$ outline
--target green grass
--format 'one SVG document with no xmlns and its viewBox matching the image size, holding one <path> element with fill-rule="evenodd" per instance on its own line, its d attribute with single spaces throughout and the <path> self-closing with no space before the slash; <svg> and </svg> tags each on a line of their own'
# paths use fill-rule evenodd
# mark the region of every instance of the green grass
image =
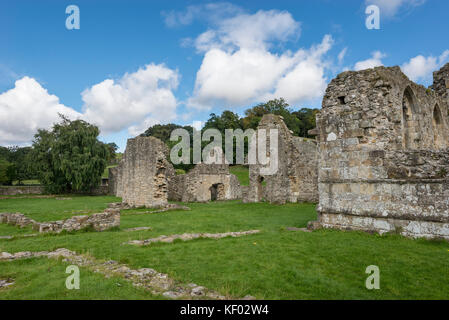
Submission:
<svg viewBox="0 0 449 320">
<path fill-rule="evenodd" d="M 147 267 L 153 268 L 185 283 L 193 282 L 235 297 L 242 297 L 249 294 L 261 299 L 449 299 L 449 243 L 445 242 L 407 239 L 396 235 L 380 236 L 359 232 L 349 232 L 322 230 L 310 233 L 286 230 L 286 227 L 305 227 L 308 221 L 316 219 L 315 204 L 289 204 L 280 206 L 263 203 L 244 204 L 239 201 L 204 203 L 187 204 L 193 210 L 141 215 L 130 214 L 140 210 L 124 210 L 121 219 L 121 226 L 119 230 L 103 232 L 84 232 L 56 235 L 41 235 L 31 238 L 19 238 L 11 240 L 0 240 L 0 250 L 9 252 L 51 250 L 62 247 L 82 253 L 88 253 L 99 259 L 112 259 L 136 268 Z M 43 280 L 30 275 L 33 263 L 39 265 L 46 262 L 23 261 L 14 263 L 8 272 L 4 272 L 5 263 L 0 264 L 0 278 L 14 271 L 29 278 L 29 284 L 21 289 L 12 288 L 0 291 L 0 298 L 26 298 L 27 294 L 39 296 L 37 288 L 44 291 L 44 298 L 64 298 L 67 290 L 62 286 L 51 285 L 47 288 Z M 261 233 L 249 236 L 216 240 L 203 239 L 186 242 L 178 241 L 172 244 L 160 243 L 144 247 L 121 245 L 126 241 L 151 238 L 163 235 L 198 232 L 214 232 L 241 231 L 259 228 Z M 370 265 L 378 265 L 381 273 L 380 290 L 369 291 L 365 287 L 365 268 Z M 92 282 L 104 287 L 105 292 L 91 291 L 82 296 L 91 299 L 110 297 L 122 298 L 114 289 L 113 284 L 103 283 L 104 279 L 92 278 Z M 87 207 L 97 206 L 104 201 L 117 201 L 113 197 L 100 200 L 87 197 L 79 197 Z M 34 206 L 50 209 L 55 203 L 48 199 L 36 199 Z M 123 232 L 124 228 L 151 226 L 151 231 Z M 26 211 L 27 205 L 14 204 L 17 211 Z M 129 296 L 139 298 L 140 292 L 130 290 Z M 8 232 L 16 227 L 6 226 L 0 232 Z M 9 199 L 0 201 L 0 208 L 9 203 Z"/>
<path fill-rule="evenodd" d="M 40 185 L 40 181 L 35 179 L 33 180 L 24 180 L 23 179 L 22 184 L 26 186 L 36 185 Z M 13 182 L 14 187 L 15 186 L 19 183 L 18 182 L 17 180 Z"/>
<path fill-rule="evenodd" d="M 45 258 L 37 258 L 28 260 L 19 260 L 11 262 L 0 262 L 1 278 L 7 279 L 12 278 L 16 282 L 13 286 L 7 289 L 0 289 L 0 299 L 25 299 L 29 300 L 38 299 L 105 299 L 160 299 L 160 297 L 152 296 L 149 292 L 134 287 L 130 282 L 126 281 L 122 278 L 116 277 L 106 278 L 102 275 L 89 271 L 84 268 L 80 268 L 80 288 L 77 290 L 70 290 L 66 289 L 65 284 L 66 278 L 71 274 L 66 274 L 65 271 L 68 264 L 56 260 Z"/>
<path fill-rule="evenodd" d="M 70 218 L 74 215 L 83 215 L 101 212 L 107 207 L 108 203 L 119 201 L 121 199 L 109 196 L 85 196 L 69 195 L 43 199 L 39 198 L 31 198 L 18 197 L 0 200 L 0 212 L 20 212 L 37 221 L 41 222 L 52 221 Z"/>
<path fill-rule="evenodd" d="M 240 183 L 240 185 L 244 186 L 248 186 L 249 184 L 249 168 L 241 165 L 237 165 L 235 166 L 231 166 L 230 169 L 230 173 L 236 175 Z"/>
<path fill-rule="evenodd" d="M 102 175 L 102 178 L 105 179 L 109 178 L 109 168 L 113 168 L 117 166 L 118 165 L 109 165 L 111 166 L 107 166 L 104 171 Z"/>
</svg>

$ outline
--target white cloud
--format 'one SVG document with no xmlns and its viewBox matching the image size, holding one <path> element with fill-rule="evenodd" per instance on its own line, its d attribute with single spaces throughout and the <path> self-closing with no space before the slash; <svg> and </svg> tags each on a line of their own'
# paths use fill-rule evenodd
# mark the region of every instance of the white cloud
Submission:
<svg viewBox="0 0 449 320">
<path fill-rule="evenodd" d="M 322 43 L 309 49 L 300 49 L 296 52 L 286 51 L 279 53 L 272 53 L 270 49 L 289 40 L 298 38 L 300 33 L 300 23 L 294 20 L 289 12 L 275 10 L 265 11 L 261 10 L 254 14 L 241 14 L 215 23 L 216 27 L 208 30 L 198 36 L 194 41 L 197 50 L 204 53 L 202 64 L 197 74 L 193 96 L 188 101 L 188 106 L 203 110 L 219 104 L 225 107 L 236 107 L 262 101 L 274 97 L 285 97 L 290 104 L 303 102 L 318 98 L 322 95 L 326 83 L 325 72 L 326 64 L 323 60 L 324 56 L 332 46 L 333 41 L 330 36 L 325 36 Z"/>
<path fill-rule="evenodd" d="M 346 46 L 343 50 L 342 49 L 338 55 L 338 63 L 341 64 L 342 64 L 346 55 L 347 51 L 348 48 Z"/>
<path fill-rule="evenodd" d="M 383 53 L 379 51 L 376 51 L 372 53 L 372 57 L 369 59 L 357 62 L 354 67 L 354 70 L 358 71 L 372 68 L 380 66 L 383 66 L 382 59 L 383 58 L 387 56 Z"/>
<path fill-rule="evenodd" d="M 231 50 L 240 48 L 255 49 L 267 49 L 270 45 L 272 41 L 278 41 L 285 42 L 292 36 L 299 36 L 300 32 L 300 23 L 295 21 L 289 12 L 276 10 L 264 11 L 261 10 L 254 14 L 241 14 L 231 18 L 225 19 L 218 23 L 218 27 L 214 30 L 209 30 L 200 35 L 196 41 L 196 46 L 198 50 L 205 51 L 216 48 Z"/>
<path fill-rule="evenodd" d="M 144 121 L 138 124 L 130 126 L 128 129 L 128 131 L 129 135 L 133 136 L 137 136 L 143 133 L 150 127 L 157 124 L 160 124 L 160 121 L 157 120 L 152 118 L 146 118 Z"/>
<path fill-rule="evenodd" d="M 81 95 L 84 102 L 82 114 L 60 103 L 58 97 L 49 93 L 34 78 L 26 77 L 16 81 L 14 88 L 0 94 L 0 145 L 25 144 L 30 142 L 39 128 L 47 129 L 60 120 L 57 113 L 61 113 L 72 119 L 83 119 L 99 126 L 103 135 L 122 131 L 128 129 L 129 134 L 134 136 L 143 132 L 148 127 L 157 123 L 170 121 L 176 118 L 177 101 L 173 93 L 178 85 L 178 72 L 161 65 L 150 64 L 133 73 L 125 74 L 122 78 L 117 80 L 107 79 L 83 91 Z"/>
<path fill-rule="evenodd" d="M 210 3 L 202 5 L 193 5 L 187 6 L 186 10 L 182 11 L 177 11 L 173 10 L 168 12 L 164 11 L 161 13 L 164 17 L 165 23 L 168 27 L 176 27 L 181 26 L 190 25 L 194 20 L 205 19 L 212 22 L 214 21 L 218 21 L 230 16 L 242 13 L 243 11 L 241 8 L 231 3 L 225 2 L 217 2 L 215 3 Z"/>
<path fill-rule="evenodd" d="M 431 56 L 425 57 L 421 55 L 412 58 L 401 66 L 402 71 L 413 81 L 429 81 L 432 77 L 433 71 L 435 71 L 442 67 L 445 63 L 449 61 L 449 50 L 446 50 L 438 57 Z"/>
<path fill-rule="evenodd" d="M 26 144 L 31 141 L 38 128 L 49 128 L 54 123 L 59 121 L 58 113 L 64 114 L 70 118 L 80 118 L 81 114 L 72 109 L 61 104 L 58 97 L 47 92 L 35 79 L 28 77 L 23 77 L 15 82 L 15 87 L 1 94 L 0 95 L 0 145 Z"/>
<path fill-rule="evenodd" d="M 380 12 L 381 16 L 392 17 L 396 15 L 400 10 L 405 9 L 409 10 L 421 5 L 427 1 L 425 0 L 365 0 L 366 5 L 370 5 L 372 4 L 376 5 L 380 8 Z"/>
<path fill-rule="evenodd" d="M 161 122 L 173 120 L 176 116 L 177 101 L 172 91 L 177 88 L 179 75 L 177 71 L 168 68 L 162 65 L 149 64 L 135 72 L 130 74 L 125 74 L 121 79 L 117 80 L 107 79 L 82 92 L 82 99 L 85 104 L 83 108 L 84 117 L 90 122 L 97 124 L 101 129 L 103 133 L 108 133 L 120 131 L 131 126 L 133 131 L 141 125 L 143 120 L 147 121 L 159 121 Z"/>
</svg>

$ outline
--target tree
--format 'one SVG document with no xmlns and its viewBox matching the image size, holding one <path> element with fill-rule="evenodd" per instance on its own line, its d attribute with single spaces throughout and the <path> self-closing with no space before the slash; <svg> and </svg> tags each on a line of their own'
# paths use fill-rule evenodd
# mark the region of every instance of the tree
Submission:
<svg viewBox="0 0 449 320">
<path fill-rule="evenodd" d="M 116 143 L 112 142 L 105 145 L 108 147 L 108 163 L 112 163 L 115 162 L 116 156 L 116 152 L 118 149 L 118 147 Z"/>
<path fill-rule="evenodd" d="M 29 179 L 33 178 L 33 172 L 30 171 L 32 159 L 29 155 L 32 149 L 31 147 L 24 147 L 14 146 L 7 148 L 9 152 L 8 161 L 14 164 L 16 169 L 16 180 L 18 180 L 18 185 L 22 184 L 23 180 Z"/>
<path fill-rule="evenodd" d="M 16 170 L 15 165 L 3 159 L 0 159 L 0 185 L 11 185 L 16 178 Z"/>
<path fill-rule="evenodd" d="M 320 110 L 316 109 L 303 108 L 293 113 L 300 121 L 301 124 L 299 130 L 299 136 L 304 137 L 312 138 L 313 137 L 308 134 L 308 131 L 315 128 L 316 126 L 316 116 L 319 111 Z"/>
<path fill-rule="evenodd" d="M 34 166 L 39 175 L 39 179 L 49 192 L 57 193 L 77 191 L 87 192 L 98 186 L 101 180 L 101 176 L 107 164 L 107 159 L 109 150 L 108 146 L 98 140 L 99 128 L 82 120 L 72 121 L 61 115 L 62 122 L 55 124 L 51 131 L 40 129 L 36 135 L 33 144 L 33 152 Z"/>
</svg>

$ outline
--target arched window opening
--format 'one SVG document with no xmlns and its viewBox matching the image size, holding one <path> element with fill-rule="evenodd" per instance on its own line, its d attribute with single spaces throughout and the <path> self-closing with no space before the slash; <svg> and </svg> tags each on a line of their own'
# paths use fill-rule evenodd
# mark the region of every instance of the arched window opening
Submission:
<svg viewBox="0 0 449 320">
<path fill-rule="evenodd" d="M 445 134 L 445 129 L 442 115 L 441 110 L 437 104 L 434 108 L 433 113 L 433 119 L 432 124 L 433 122 L 434 139 L 435 147 L 438 149 L 444 148 L 446 143 L 445 144 L 444 132 Z"/>
<path fill-rule="evenodd" d="M 417 137 L 418 137 L 417 133 L 418 129 L 418 122 L 414 119 L 416 119 L 416 115 L 419 111 L 416 103 L 416 99 L 414 94 L 410 87 L 407 87 L 404 92 L 402 103 L 402 113 L 403 135 L 403 147 L 406 149 L 416 149 L 418 145 Z"/>
</svg>

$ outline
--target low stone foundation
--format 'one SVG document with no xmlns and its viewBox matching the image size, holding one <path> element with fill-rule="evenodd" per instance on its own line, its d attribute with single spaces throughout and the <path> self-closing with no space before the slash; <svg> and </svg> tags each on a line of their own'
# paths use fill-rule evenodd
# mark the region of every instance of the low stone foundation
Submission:
<svg viewBox="0 0 449 320">
<path fill-rule="evenodd" d="M 55 259 L 60 259 L 64 262 L 86 268 L 91 271 L 100 273 L 109 278 L 112 276 L 124 278 L 135 286 L 147 290 L 156 295 L 161 295 L 166 298 L 175 299 L 183 298 L 184 299 L 210 299 L 219 300 L 232 299 L 232 297 L 226 297 L 214 291 L 193 283 L 187 284 L 181 283 L 171 278 L 167 275 L 150 268 L 131 269 L 127 265 L 121 264 L 114 260 L 104 261 L 98 260 L 93 257 L 86 255 L 82 255 L 64 248 L 61 248 L 54 251 L 28 252 L 18 252 L 14 254 L 6 252 L 0 252 L 0 261 L 13 261 L 21 259 L 26 259 L 44 257 Z M 255 299 L 247 296 L 243 300 Z"/>
<path fill-rule="evenodd" d="M 120 209 L 107 208 L 103 213 L 99 213 L 88 216 L 87 215 L 77 216 L 64 220 L 49 222 L 38 222 L 31 219 L 20 213 L 0 213 L 0 223 L 4 223 L 17 226 L 22 228 L 32 224 L 33 230 L 43 233 L 48 233 L 50 232 L 59 233 L 63 231 L 75 231 L 91 227 L 97 231 L 103 231 L 120 226 Z"/>
<path fill-rule="evenodd" d="M 260 232 L 259 230 L 249 230 L 251 231 L 236 232 L 218 233 L 214 234 L 208 233 L 195 233 L 191 234 L 187 233 L 176 235 L 167 236 L 163 235 L 159 237 L 145 240 L 134 240 L 123 244 L 139 245 L 142 246 L 149 245 L 152 243 L 162 242 L 165 243 L 171 243 L 176 240 L 188 241 L 201 238 L 206 239 L 219 239 L 229 237 L 239 237 L 243 236 L 256 234 Z"/>
<path fill-rule="evenodd" d="M 7 196 L 21 195 L 34 194 L 43 194 L 44 192 L 44 187 L 42 186 L 7 186 L 3 187 L 0 187 L 0 195 Z"/>
<path fill-rule="evenodd" d="M 319 222 L 316 226 L 326 228 L 335 228 L 345 230 L 357 230 L 371 232 L 376 232 L 380 234 L 384 234 L 389 232 L 393 233 L 397 233 L 408 237 L 433 239 L 437 238 L 449 240 L 449 223 L 445 223 L 428 221 L 413 221 L 409 220 L 374 217 L 359 216 L 343 214 L 321 213 Z"/>
</svg>

